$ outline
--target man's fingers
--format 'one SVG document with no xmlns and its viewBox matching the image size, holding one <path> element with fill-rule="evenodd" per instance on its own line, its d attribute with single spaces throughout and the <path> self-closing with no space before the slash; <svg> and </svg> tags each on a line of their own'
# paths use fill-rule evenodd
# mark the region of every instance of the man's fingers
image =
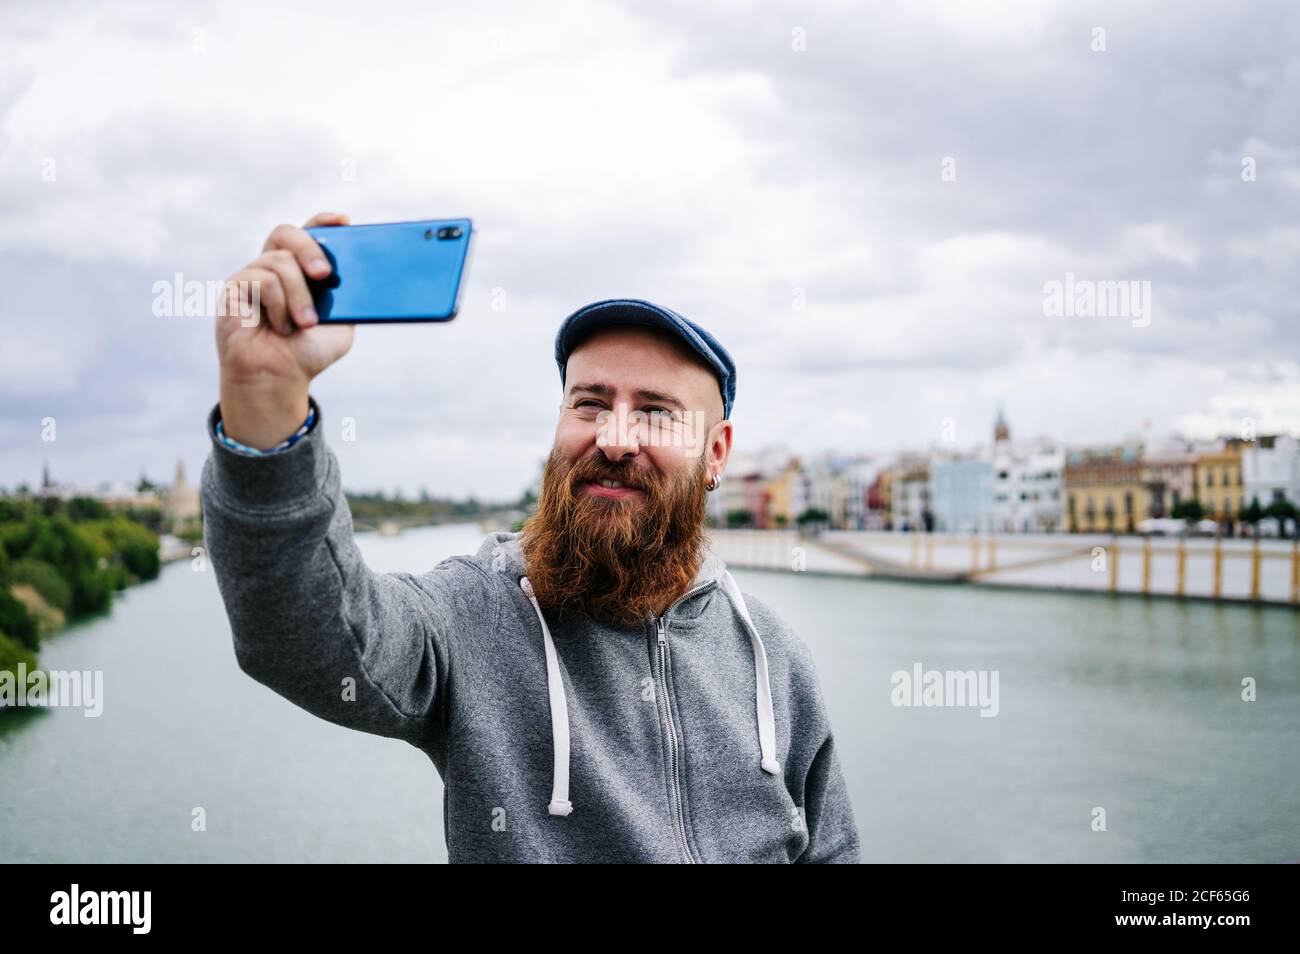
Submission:
<svg viewBox="0 0 1300 954">
<path fill-rule="evenodd" d="M 288 313 L 285 294 L 278 273 L 268 268 L 260 267 L 255 262 L 241 273 L 254 283 L 262 314 L 275 332 L 284 335 L 291 335 L 293 328 Z"/>
<path fill-rule="evenodd" d="M 309 327 L 315 325 L 318 320 L 311 293 L 303 274 L 293 253 L 286 249 L 276 249 L 265 252 L 251 265 L 273 271 L 279 278 L 285 302 L 293 323 L 300 327 Z"/>
<path fill-rule="evenodd" d="M 275 228 L 264 243 L 263 254 L 231 280 L 256 281 L 260 288 L 260 297 L 253 300 L 260 303 L 262 312 L 274 331 L 283 335 L 291 334 L 295 327 L 310 327 L 319 323 L 307 278 L 321 280 L 329 276 L 332 268 L 322 248 L 305 229 L 320 226 L 348 225 L 351 219 L 345 213 L 319 212 L 302 227 L 285 224 Z M 244 302 L 244 315 L 249 316 L 249 294 L 238 292 L 235 300 Z"/>
<path fill-rule="evenodd" d="M 242 327 L 255 327 L 265 321 L 273 327 L 285 310 L 283 291 L 280 287 L 278 276 L 273 272 L 250 264 L 227 280 L 224 289 L 225 299 L 219 320 L 236 323 Z"/>
<path fill-rule="evenodd" d="M 308 228 L 320 226 L 331 226 L 346 225 L 350 224 L 350 218 L 346 213 L 330 212 L 319 212 L 304 224 L 304 228 Z"/>
<path fill-rule="evenodd" d="M 245 269 L 227 279 L 223 291 L 223 302 L 218 314 L 218 319 L 236 322 L 245 327 L 256 325 L 262 320 L 260 309 L 260 282 Z"/>
<path fill-rule="evenodd" d="M 303 228 L 289 225 L 280 225 L 273 230 L 265 243 L 263 251 L 267 252 L 282 249 L 292 253 L 302 271 L 312 278 L 321 279 L 329 275 L 331 268 L 321 247 Z"/>
</svg>

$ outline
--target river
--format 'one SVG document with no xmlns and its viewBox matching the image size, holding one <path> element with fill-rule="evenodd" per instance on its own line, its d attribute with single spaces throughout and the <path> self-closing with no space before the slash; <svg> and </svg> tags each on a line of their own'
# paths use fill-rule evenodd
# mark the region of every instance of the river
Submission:
<svg viewBox="0 0 1300 954">
<path fill-rule="evenodd" d="M 1300 612 L 1289 609 L 873 581 L 737 570 L 740 587 L 763 597 L 808 643 L 818 663 L 862 837 L 864 860 L 890 862 L 1274 862 L 1300 859 Z M 445 862 L 440 781 L 428 758 L 406 743 L 340 729 L 298 710 L 238 671 L 214 575 L 183 562 L 166 566 L 159 579 L 118 595 L 111 615 L 75 626 L 47 641 L 40 656 L 44 668 L 104 671 L 104 712 L 94 719 L 75 709 L 25 710 L 0 717 L 0 861 L 127 862 Z M 919 664 L 926 668 L 998 672 L 999 714 L 988 719 L 973 708 L 897 707 L 891 703 L 891 675 Z M 448 555 L 475 550 L 483 534 L 467 525 L 357 537 L 374 569 L 421 571 Z M 1241 700 L 1244 677 L 1257 679 L 1258 701 Z M 1105 810 L 1105 831 L 1092 830 L 1097 807 Z M 191 825 L 200 808 L 205 830 Z"/>
</svg>

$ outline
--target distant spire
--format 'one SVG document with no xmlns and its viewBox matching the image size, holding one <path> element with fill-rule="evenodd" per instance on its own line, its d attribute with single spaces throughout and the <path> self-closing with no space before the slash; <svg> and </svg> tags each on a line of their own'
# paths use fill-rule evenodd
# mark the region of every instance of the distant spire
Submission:
<svg viewBox="0 0 1300 954">
<path fill-rule="evenodd" d="M 994 434 L 994 441 L 999 442 L 1010 441 L 1010 434 L 1003 409 L 999 406 L 995 423 Z"/>
</svg>

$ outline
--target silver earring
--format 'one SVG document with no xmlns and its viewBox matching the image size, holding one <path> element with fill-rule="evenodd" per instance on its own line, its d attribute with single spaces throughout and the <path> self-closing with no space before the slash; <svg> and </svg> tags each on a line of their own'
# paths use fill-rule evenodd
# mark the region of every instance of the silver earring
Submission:
<svg viewBox="0 0 1300 954">
<path fill-rule="evenodd" d="M 714 474 L 706 486 L 706 490 L 710 492 L 717 490 L 720 485 L 721 479 L 720 474 Z"/>
</svg>

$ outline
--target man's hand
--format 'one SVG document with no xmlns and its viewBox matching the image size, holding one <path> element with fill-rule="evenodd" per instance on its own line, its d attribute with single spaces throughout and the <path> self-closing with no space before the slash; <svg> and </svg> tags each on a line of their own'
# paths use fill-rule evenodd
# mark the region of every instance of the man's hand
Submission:
<svg viewBox="0 0 1300 954">
<path fill-rule="evenodd" d="M 216 337 L 220 368 L 220 400 L 223 431 L 233 439 L 258 449 L 271 448 L 293 434 L 307 417 L 309 384 L 314 377 L 349 351 L 353 340 L 353 325 L 319 325 L 306 278 L 325 279 L 332 270 L 321 248 L 306 231 L 306 227 L 350 224 L 345 213 L 318 213 L 301 228 L 281 224 L 269 234 L 261 255 L 227 280 L 223 311 L 216 321 Z"/>
</svg>

